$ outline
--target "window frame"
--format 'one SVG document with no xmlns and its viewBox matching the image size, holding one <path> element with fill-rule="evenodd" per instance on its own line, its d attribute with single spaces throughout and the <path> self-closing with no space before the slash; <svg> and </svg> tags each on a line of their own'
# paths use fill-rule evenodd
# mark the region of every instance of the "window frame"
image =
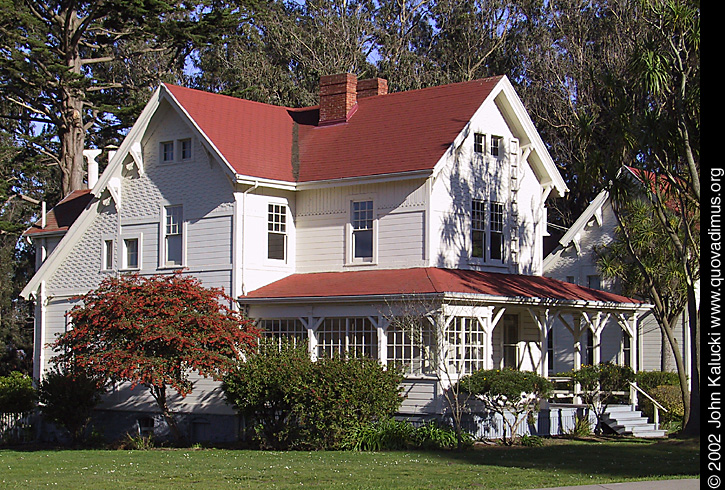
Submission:
<svg viewBox="0 0 725 490">
<path fill-rule="evenodd" d="M 356 357 L 362 355 L 378 360 L 380 340 L 378 336 L 378 327 L 367 317 L 326 317 L 315 331 L 316 343 L 315 352 L 317 359 L 340 356 L 345 357 Z M 362 352 L 356 352 L 358 348 L 362 348 Z M 369 342 L 365 337 L 369 334 Z M 363 328 L 356 328 L 361 324 Z"/>
<path fill-rule="evenodd" d="M 114 258 L 115 254 L 116 240 L 112 237 L 102 237 L 101 242 L 101 271 L 106 272 L 114 270 Z"/>
<path fill-rule="evenodd" d="M 161 221 L 160 225 L 161 236 L 159 242 L 159 268 L 178 268 L 186 265 L 186 223 L 184 220 L 184 214 L 183 205 L 177 204 L 164 204 L 161 210 Z M 179 263 L 169 263 L 169 236 L 179 236 L 179 255 L 180 253 Z M 180 209 L 179 222 L 175 224 L 178 226 L 178 233 L 169 233 L 169 209 Z"/>
<path fill-rule="evenodd" d="M 390 324 L 384 334 L 386 338 L 386 362 L 388 366 L 400 367 L 406 376 L 425 377 L 436 376 L 438 351 L 437 338 L 434 328 L 421 316 L 416 326 L 409 331 L 396 325 Z"/>
<path fill-rule="evenodd" d="M 506 222 L 505 215 L 505 207 L 503 203 L 495 201 L 489 201 L 488 204 L 489 208 L 488 213 L 489 229 L 488 238 L 489 242 L 488 251 L 488 255 L 491 262 L 498 262 L 503 263 L 505 256 L 504 231 Z M 495 244 L 494 236 L 498 237 L 500 241 L 498 249 L 499 256 L 494 256 L 493 252 Z M 500 217 L 500 221 L 493 218 L 496 216 Z M 496 224 L 498 229 L 494 230 L 494 224 Z M 498 208 L 495 212 L 494 207 Z"/>
<path fill-rule="evenodd" d="M 348 199 L 348 204 L 349 214 L 346 226 L 347 230 L 346 234 L 347 238 L 345 265 L 349 266 L 360 265 L 376 265 L 378 261 L 378 220 L 375 196 L 369 195 L 364 196 L 353 196 Z M 370 234 L 371 255 L 362 257 L 356 256 L 357 235 L 362 235 L 362 231 Z M 363 228 L 356 228 L 356 220 L 359 224 L 361 220 L 355 216 L 356 211 L 369 214 L 369 218 L 365 217 L 365 221 L 370 221 L 369 227 Z M 354 208 L 359 203 L 369 203 L 369 208 L 363 210 Z"/>
<path fill-rule="evenodd" d="M 504 140 L 503 136 L 491 135 L 490 137 L 489 152 L 492 157 L 499 159 L 503 158 L 505 151 L 504 144 Z"/>
<path fill-rule="evenodd" d="M 473 147 L 474 154 L 480 155 L 484 155 L 486 151 L 486 134 L 481 132 L 474 132 Z"/>
<path fill-rule="evenodd" d="M 472 199 L 470 211 L 470 239 L 469 260 L 474 263 L 489 264 L 495 266 L 504 265 L 506 257 L 505 231 L 506 227 L 505 204 L 497 201 L 478 199 Z M 495 243 L 499 244 L 500 254 L 493 254 Z M 494 220 L 497 216 L 500 219 Z"/>
<path fill-rule="evenodd" d="M 500 337 L 501 347 L 501 357 L 500 364 L 501 368 L 510 368 L 518 370 L 520 367 L 520 345 L 522 336 L 520 315 L 514 313 L 512 314 L 504 314 L 500 324 L 502 328 Z M 511 319 L 512 317 L 515 318 L 515 325 L 513 325 L 516 331 L 516 342 L 507 341 L 507 319 Z M 507 360 L 507 349 L 513 349 L 514 359 L 514 366 L 510 366 Z"/>
<path fill-rule="evenodd" d="M 138 271 L 142 269 L 142 234 L 133 234 L 131 235 L 123 235 L 119 241 L 120 253 L 120 269 L 126 271 Z M 128 245 L 131 241 L 136 243 L 136 264 L 134 265 L 129 264 L 129 256 Z"/>
<path fill-rule="evenodd" d="M 179 146 L 178 150 L 179 154 L 179 161 L 190 161 L 193 157 L 193 147 L 192 138 L 184 138 L 177 141 Z M 188 144 L 188 149 L 185 149 L 184 147 L 187 142 Z M 185 152 L 188 150 L 188 156 L 185 155 Z"/>
<path fill-rule="evenodd" d="M 470 374 L 486 367 L 486 355 L 488 340 L 488 335 L 484 327 L 477 317 L 465 316 L 456 316 L 446 325 L 444 338 L 446 347 L 445 361 L 457 373 L 463 375 Z"/>
<path fill-rule="evenodd" d="M 267 208 L 267 259 L 276 263 L 287 263 L 288 259 L 288 244 L 289 246 L 288 230 L 289 216 L 287 203 L 269 201 Z M 270 242 L 273 236 L 282 236 L 282 257 L 274 257 L 270 256 L 271 251 Z M 274 219 L 278 217 L 282 218 L 279 222 Z"/>
<path fill-rule="evenodd" d="M 174 140 L 159 141 L 159 162 L 163 164 L 171 163 L 175 163 L 175 144 Z"/>
</svg>

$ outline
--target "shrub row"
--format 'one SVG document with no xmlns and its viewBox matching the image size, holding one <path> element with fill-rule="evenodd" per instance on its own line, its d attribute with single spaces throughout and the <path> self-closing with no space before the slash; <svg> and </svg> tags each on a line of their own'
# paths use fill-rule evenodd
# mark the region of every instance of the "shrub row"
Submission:
<svg viewBox="0 0 725 490">
<path fill-rule="evenodd" d="M 390 418 L 351 428 L 343 441 L 342 448 L 360 451 L 379 451 L 383 450 L 418 449 L 430 450 L 445 449 L 453 449 L 457 447 L 457 438 L 456 431 L 451 427 L 442 426 L 432 420 L 416 428 L 410 421 L 401 421 Z M 469 445 L 474 441 L 469 434 L 463 432 L 463 445 Z"/>
<path fill-rule="evenodd" d="M 377 361 L 364 357 L 337 357 L 320 359 L 314 362 L 310 359 L 305 346 L 283 345 L 267 345 L 263 342 L 258 353 L 252 355 L 224 378 L 223 386 L 227 400 L 253 422 L 253 439 L 259 447 L 273 449 L 337 449 L 342 447 L 346 436 L 350 431 L 375 421 L 388 419 L 396 412 L 402 401 L 400 390 L 402 375 L 394 369 L 384 369 Z"/>
</svg>

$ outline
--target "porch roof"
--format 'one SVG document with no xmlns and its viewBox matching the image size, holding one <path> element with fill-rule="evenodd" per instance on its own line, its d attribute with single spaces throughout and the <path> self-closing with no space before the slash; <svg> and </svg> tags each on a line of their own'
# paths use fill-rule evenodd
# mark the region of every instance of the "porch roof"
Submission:
<svg viewBox="0 0 725 490">
<path fill-rule="evenodd" d="M 505 274 L 480 271 L 451 269 L 429 267 L 419 268 L 294 274 L 253 291 L 239 298 L 241 302 L 257 303 L 269 300 L 318 299 L 348 297 L 419 295 L 434 294 L 468 294 L 509 299 L 552 301 L 565 303 L 582 302 L 593 302 L 611 304 L 627 304 L 635 307 L 644 306 L 641 301 L 612 293 L 596 290 L 541 276 Z"/>
</svg>

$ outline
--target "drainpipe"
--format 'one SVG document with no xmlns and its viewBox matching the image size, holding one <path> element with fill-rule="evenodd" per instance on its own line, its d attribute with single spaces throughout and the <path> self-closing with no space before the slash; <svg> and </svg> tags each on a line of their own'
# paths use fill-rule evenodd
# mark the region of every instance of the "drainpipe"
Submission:
<svg viewBox="0 0 725 490">
<path fill-rule="evenodd" d="M 242 260 L 241 269 L 241 275 L 240 279 L 241 285 L 241 295 L 246 294 L 245 277 L 246 260 L 245 253 L 246 229 L 247 194 L 255 190 L 259 187 L 259 183 L 256 179 L 253 186 L 245 190 L 242 194 L 242 213 L 241 217 L 242 221 L 241 226 L 241 262 Z"/>
</svg>

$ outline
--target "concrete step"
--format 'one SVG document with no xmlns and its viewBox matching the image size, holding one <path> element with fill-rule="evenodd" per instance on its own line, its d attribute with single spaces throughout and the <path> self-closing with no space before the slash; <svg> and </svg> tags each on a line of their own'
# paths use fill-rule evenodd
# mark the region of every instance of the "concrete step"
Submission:
<svg viewBox="0 0 725 490">
<path fill-rule="evenodd" d="M 655 429 L 654 424 L 649 423 L 647 418 L 642 415 L 641 411 L 634 410 L 629 406 L 609 406 L 602 417 L 602 423 L 606 424 L 614 432 L 621 435 L 631 435 L 644 438 L 652 438 L 665 437 L 666 433 L 664 430 Z"/>
</svg>

